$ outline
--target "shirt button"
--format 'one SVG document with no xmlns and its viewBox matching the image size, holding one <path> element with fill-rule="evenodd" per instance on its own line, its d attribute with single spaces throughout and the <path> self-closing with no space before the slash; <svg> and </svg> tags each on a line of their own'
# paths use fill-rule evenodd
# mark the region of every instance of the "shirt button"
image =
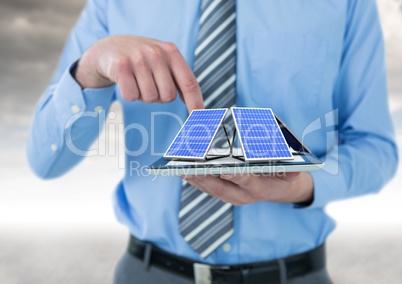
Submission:
<svg viewBox="0 0 402 284">
<path fill-rule="evenodd" d="M 231 245 L 229 243 L 225 243 L 222 248 L 224 252 L 229 252 L 231 249 Z"/>
<path fill-rule="evenodd" d="M 108 115 L 109 119 L 113 120 L 114 119 L 116 118 L 116 113 L 112 111 L 108 113 L 110 114 Z"/>
<path fill-rule="evenodd" d="M 78 105 L 74 105 L 71 107 L 71 111 L 75 114 L 79 112 L 80 112 L 80 107 Z"/>
<path fill-rule="evenodd" d="M 56 144 L 52 144 L 51 147 L 50 146 L 52 152 L 56 152 L 57 150 L 57 145 Z"/>
<path fill-rule="evenodd" d="M 99 114 L 100 112 L 104 110 L 102 106 L 97 106 L 97 108 L 96 106 L 94 110 L 95 112 L 95 113 Z"/>
</svg>

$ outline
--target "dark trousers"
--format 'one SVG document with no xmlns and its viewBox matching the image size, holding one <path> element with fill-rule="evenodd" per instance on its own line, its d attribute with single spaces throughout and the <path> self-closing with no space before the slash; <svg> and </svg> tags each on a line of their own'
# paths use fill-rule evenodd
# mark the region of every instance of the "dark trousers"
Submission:
<svg viewBox="0 0 402 284">
<path fill-rule="evenodd" d="M 152 266 L 147 269 L 145 264 L 142 261 L 126 252 L 122 257 L 116 267 L 114 282 L 116 284 L 158 284 L 187 284 L 194 283 L 193 281 L 171 272 Z M 289 284 L 309 284 L 313 283 L 322 284 L 332 283 L 325 268 L 321 270 L 311 273 L 301 277 L 290 279 L 285 283 Z"/>
</svg>

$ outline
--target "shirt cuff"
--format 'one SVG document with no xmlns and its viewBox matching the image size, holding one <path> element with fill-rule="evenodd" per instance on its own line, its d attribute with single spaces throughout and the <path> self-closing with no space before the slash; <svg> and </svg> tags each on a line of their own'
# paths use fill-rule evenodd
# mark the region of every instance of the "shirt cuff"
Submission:
<svg viewBox="0 0 402 284">
<path fill-rule="evenodd" d="M 81 87 L 73 77 L 72 72 L 78 62 L 75 62 L 65 71 L 53 93 L 54 104 L 57 112 L 57 118 L 61 124 L 64 124 L 66 128 L 70 127 L 75 121 L 86 113 L 90 113 L 90 116 L 94 116 L 103 111 L 108 110 L 113 100 L 115 89 L 115 84 L 104 88 L 98 88 L 96 89 L 92 88 L 82 89 Z"/>
<path fill-rule="evenodd" d="M 331 158 L 327 157 L 327 160 L 325 165 L 322 169 L 310 172 L 313 180 L 314 195 L 313 200 L 311 203 L 305 205 L 301 204 L 295 204 L 293 208 L 303 210 L 310 209 L 323 208 L 329 203 L 333 201 L 341 199 L 344 195 L 345 191 L 348 187 L 345 178 L 345 176 L 342 171 L 340 165 L 338 165 L 337 161 L 333 161 L 332 156 Z"/>
</svg>

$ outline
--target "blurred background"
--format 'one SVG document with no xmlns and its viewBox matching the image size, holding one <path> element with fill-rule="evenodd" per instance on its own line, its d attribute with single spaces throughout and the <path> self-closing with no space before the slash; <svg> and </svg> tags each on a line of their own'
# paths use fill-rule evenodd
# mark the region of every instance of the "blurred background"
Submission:
<svg viewBox="0 0 402 284">
<path fill-rule="evenodd" d="M 30 283 L 111 283 L 115 264 L 125 249 L 129 233 L 115 221 L 112 205 L 112 191 L 124 172 L 119 166 L 120 162 L 117 156 L 105 155 L 88 158 L 65 177 L 52 181 L 41 181 L 33 175 L 27 164 L 25 156 L 25 145 L 31 119 L 35 105 L 50 79 L 67 36 L 86 0 L 35 0 L 0 0 L 0 7 L 0 152 L 0 284 Z M 328 241 L 328 253 L 329 271 L 335 283 L 402 283 L 402 171 L 401 166 L 396 177 L 380 194 L 331 204 L 326 210 L 338 221 L 338 228 Z M 402 0 L 377 0 L 386 43 L 389 78 L 389 93 L 390 105 L 396 129 L 399 147 L 402 151 Z M 107 132 L 102 134 L 100 141 L 116 141 L 116 135 Z M 121 113 L 118 105 L 114 105 L 113 110 L 117 115 L 114 123 L 121 121 Z"/>
</svg>

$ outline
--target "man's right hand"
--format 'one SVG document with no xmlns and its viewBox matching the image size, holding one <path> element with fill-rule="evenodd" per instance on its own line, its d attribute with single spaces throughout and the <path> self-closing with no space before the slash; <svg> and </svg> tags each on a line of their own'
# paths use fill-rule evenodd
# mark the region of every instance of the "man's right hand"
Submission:
<svg viewBox="0 0 402 284">
<path fill-rule="evenodd" d="M 133 36 L 112 36 L 100 40 L 85 52 L 79 61 L 75 70 L 75 78 L 82 88 L 102 88 L 117 82 L 123 98 L 129 101 L 140 100 L 147 103 L 158 102 L 170 102 L 174 100 L 178 91 L 182 99 L 190 112 L 194 109 L 204 108 L 202 95 L 196 78 L 178 49 L 173 43 L 163 42 L 148 38 Z"/>
</svg>

